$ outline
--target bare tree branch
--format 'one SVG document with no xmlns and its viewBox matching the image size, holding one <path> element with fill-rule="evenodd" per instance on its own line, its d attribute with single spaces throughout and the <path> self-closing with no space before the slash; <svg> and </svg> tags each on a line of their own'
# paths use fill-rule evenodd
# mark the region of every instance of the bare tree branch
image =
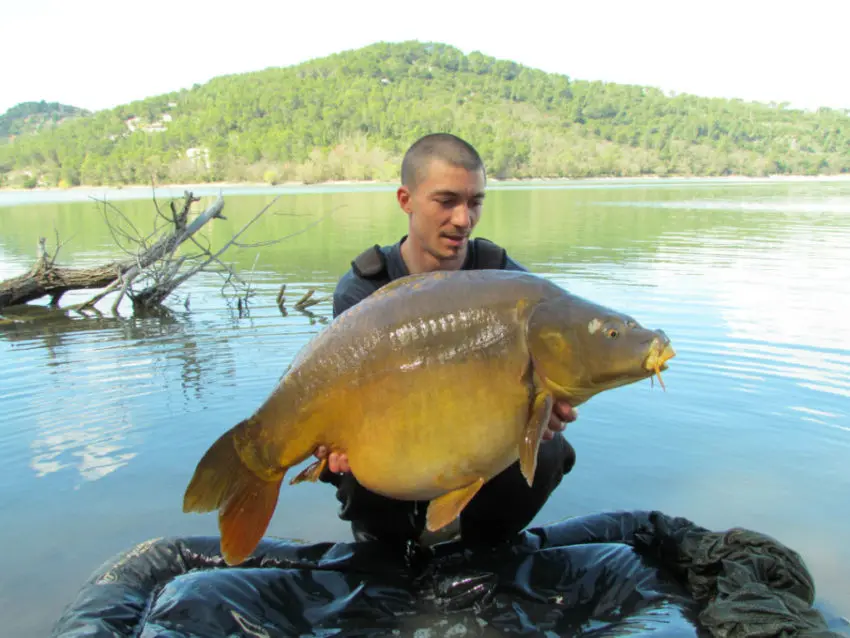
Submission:
<svg viewBox="0 0 850 638">
<path fill-rule="evenodd" d="M 313 298 L 313 294 L 315 293 L 315 289 L 309 289 L 294 306 L 298 310 L 304 310 L 309 307 L 330 300 L 332 297 L 328 297 L 316 299 Z"/>
<path fill-rule="evenodd" d="M 258 253 L 246 278 L 239 277 L 233 267 L 223 262 L 221 256 L 231 247 L 247 248 L 268 246 L 306 232 L 328 217 L 332 211 L 298 230 L 277 239 L 246 243 L 238 241 L 282 196 L 277 196 L 260 210 L 219 248 L 214 251 L 206 238 L 196 237 L 196 233 L 213 219 L 225 219 L 222 213 L 224 201 L 221 195 L 205 210 L 189 222 L 191 205 L 201 199 L 186 191 L 180 207 L 173 199 L 169 204 L 171 215 L 169 219 L 153 193 L 153 231 L 144 236 L 129 217 L 109 202 L 101 201 L 104 219 L 116 244 L 129 258 L 93 268 L 77 269 L 56 267 L 56 257 L 63 244 L 56 233 L 57 246 L 53 256 L 49 255 L 44 237 L 39 239 L 37 260 L 28 273 L 0 283 L 0 309 L 10 305 L 23 304 L 46 295 L 51 296 L 51 306 L 58 307 L 59 301 L 68 290 L 92 288 L 101 289 L 89 299 L 65 309 L 86 316 L 89 312 L 102 315 L 95 305 L 113 292 L 117 292 L 110 309 L 116 315 L 123 300 L 129 297 L 135 310 L 162 308 L 163 301 L 189 278 L 204 270 L 218 272 L 223 278 L 221 292 L 230 287 L 235 293 L 237 307 L 240 317 L 248 313 L 251 300 L 257 293 L 253 286 L 259 257 Z M 307 309 L 328 299 L 314 297 L 315 289 L 310 289 L 293 307 L 313 320 L 323 321 Z M 275 301 L 282 315 L 286 316 L 284 283 Z M 183 251 L 191 243 L 197 251 Z M 187 295 L 184 306 L 189 309 L 189 299 Z"/>
<path fill-rule="evenodd" d="M 221 196 L 189 225 L 185 222 L 192 202 L 198 200 L 187 193 L 187 201 L 182 210 L 175 218 L 178 224 L 171 233 L 161 236 L 158 240 L 141 252 L 132 253 L 132 258 L 122 262 L 112 262 L 101 266 L 79 269 L 58 267 L 48 258 L 44 238 L 39 239 L 37 260 L 30 271 L 20 276 L 0 282 L 0 309 L 7 306 L 26 303 L 50 295 L 56 305 L 63 294 L 69 290 L 88 289 L 104 289 L 91 299 L 78 305 L 77 309 L 91 308 L 108 294 L 126 285 L 126 293 L 134 279 L 165 256 L 171 254 L 176 246 L 182 243 L 212 219 L 219 218 L 225 202 Z M 120 210 L 114 209 L 119 218 L 127 219 Z M 137 237 L 130 240 L 142 241 Z M 128 220 L 130 227 L 136 227 Z M 117 239 L 118 233 L 113 235 Z"/>
<path fill-rule="evenodd" d="M 236 242 L 233 244 L 241 248 L 248 248 L 261 247 L 277 243 L 290 238 L 296 236 L 305 232 L 319 223 L 329 216 L 334 211 L 330 211 L 304 228 L 277 239 L 249 244 L 243 244 Z"/>
<path fill-rule="evenodd" d="M 140 292 L 137 297 L 142 304 L 159 303 L 185 281 L 214 261 L 232 245 L 236 242 L 237 238 L 262 216 L 281 196 L 277 196 L 263 208 L 232 237 L 230 241 L 226 242 L 215 254 L 209 253 L 209 257 L 201 263 L 178 277 L 174 277 L 169 281 L 154 287 L 151 287 Z M 187 229 L 187 234 L 197 221 L 197 220 Z"/>
</svg>

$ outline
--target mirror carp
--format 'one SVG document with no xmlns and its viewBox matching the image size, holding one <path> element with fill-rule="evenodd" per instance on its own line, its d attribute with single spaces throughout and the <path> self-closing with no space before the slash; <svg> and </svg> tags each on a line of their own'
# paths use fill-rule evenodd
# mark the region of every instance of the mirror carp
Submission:
<svg viewBox="0 0 850 638">
<path fill-rule="evenodd" d="M 280 487 L 289 469 L 307 460 L 322 444 L 331 452 L 345 452 L 356 480 L 371 491 L 394 499 L 430 501 L 425 526 L 433 533 L 452 522 L 486 482 L 518 460 L 524 477 L 531 486 L 536 468 L 538 447 L 557 399 L 578 406 L 601 392 L 659 375 L 675 353 L 664 331 L 644 328 L 632 317 L 576 296 L 543 277 L 526 272 L 497 270 L 461 270 L 412 275 L 393 281 L 341 314 L 301 349 L 267 400 L 249 417 L 235 425 L 214 442 L 198 463 L 184 496 L 183 512 L 218 511 L 222 553 L 228 565 L 243 563 L 259 543 L 276 508 Z M 316 481 L 328 462 L 326 457 L 308 466 L 289 482 Z"/>
</svg>

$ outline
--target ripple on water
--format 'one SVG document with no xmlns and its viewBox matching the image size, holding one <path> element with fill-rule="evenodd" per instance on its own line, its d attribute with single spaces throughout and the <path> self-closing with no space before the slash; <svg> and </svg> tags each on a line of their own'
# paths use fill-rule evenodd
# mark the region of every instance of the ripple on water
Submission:
<svg viewBox="0 0 850 638">
<path fill-rule="evenodd" d="M 26 325 L 16 328 L 5 350 L 14 362 L 0 370 L 0 387 L 4 388 L 4 404 L 7 420 L 0 437 L 4 444 L 3 456 L 26 465 L 36 478 L 71 471 L 82 482 L 102 479 L 136 459 L 141 449 L 173 437 L 166 424 L 177 422 L 174 415 L 194 410 L 211 411 L 235 403 L 246 411 L 252 408 L 273 388 L 291 355 L 320 328 L 300 315 L 283 321 L 275 305 L 252 309 L 254 317 L 229 323 L 217 318 L 198 326 L 194 315 L 163 322 L 159 320 L 80 318 L 62 320 L 46 330 Z"/>
<path fill-rule="evenodd" d="M 816 435 L 835 440 L 825 432 L 828 427 L 843 432 L 850 426 L 846 399 L 850 396 L 850 332 L 837 327 L 836 318 L 850 314 L 850 272 L 848 254 L 850 231 L 847 222 L 814 226 L 805 221 L 796 221 L 769 235 L 761 233 L 740 237 L 740 228 L 720 228 L 706 234 L 676 233 L 664 238 L 661 249 L 625 265 L 607 260 L 589 264 L 545 264 L 544 273 L 573 292 L 628 313 L 649 327 L 664 327 L 678 353 L 664 379 L 673 392 L 684 392 L 689 399 L 676 407 L 693 415 L 700 410 L 723 413 L 712 401 L 728 402 L 733 393 L 756 395 L 762 399 L 734 403 L 751 414 L 772 406 L 782 423 L 803 420 L 811 426 L 824 426 Z M 792 408 L 803 404 L 820 415 L 801 415 Z"/>
<path fill-rule="evenodd" d="M 850 593 L 845 566 L 850 558 L 842 539 L 850 533 L 850 517 L 841 506 L 850 487 L 846 466 L 850 442 L 850 334 L 841 323 L 850 312 L 850 216 L 850 197 L 766 198 L 729 189 L 710 199 L 702 189 L 694 200 L 630 202 L 624 206 L 643 207 L 633 215 L 617 203 L 569 217 L 564 223 L 586 223 L 584 245 L 534 260 L 549 236 L 502 217 L 502 240 L 528 252 L 527 265 L 581 296 L 629 313 L 647 326 L 664 328 L 679 354 L 664 375 L 666 393 L 646 382 L 600 396 L 579 410 L 583 416 L 567 430 L 579 453 L 576 468 L 546 506 L 555 518 L 601 508 L 653 507 L 712 526 L 746 525 L 789 540 L 814 570 L 820 594 L 842 604 Z M 0 384 L 5 419 L 0 420 L 0 468 L 4 514 L 20 524 L 0 534 L 0 541 L 20 543 L 27 556 L 12 573 L 30 574 L 32 562 L 60 554 L 70 561 L 86 559 L 63 573 L 70 586 L 52 595 L 65 601 L 101 558 L 102 546 L 127 540 L 140 529 L 181 533 L 188 529 L 215 532 L 215 518 L 184 518 L 178 500 L 191 469 L 213 439 L 266 398 L 297 350 L 323 326 L 290 308 L 310 286 L 327 296 L 334 278 L 317 267 L 315 284 L 304 274 L 287 283 L 288 317 L 282 317 L 273 302 L 283 276 L 258 270 L 252 285 L 258 292 L 244 317 L 221 302 L 218 276 L 190 280 L 191 311 L 164 318 L 86 318 L 0 328 Z M 320 537 L 337 521 L 338 504 L 329 488 L 320 507 L 309 496 L 302 505 L 316 512 L 317 525 L 298 530 Z M 50 528 L 54 511 L 76 517 L 80 553 L 69 554 Z M 345 235 L 355 228 L 344 221 L 328 246 L 349 253 Z M 8 260 L 0 250 L 0 271 L 29 266 L 27 259 Z M 296 523 L 280 516 L 274 533 L 288 534 Z M 303 273 L 294 258 L 278 265 Z M 91 250 L 83 257 L 97 263 L 104 253 Z M 330 315 L 327 303 L 316 308 L 318 315 Z M 80 515 L 94 516 L 97 524 L 87 524 Z"/>
</svg>

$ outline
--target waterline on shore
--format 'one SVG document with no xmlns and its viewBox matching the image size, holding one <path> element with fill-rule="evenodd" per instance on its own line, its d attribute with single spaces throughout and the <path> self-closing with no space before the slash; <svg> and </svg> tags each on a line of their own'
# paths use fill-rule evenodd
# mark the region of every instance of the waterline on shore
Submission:
<svg viewBox="0 0 850 638">
<path fill-rule="evenodd" d="M 216 182 L 212 183 L 158 185 L 154 188 L 149 185 L 117 186 L 78 186 L 67 188 L 56 187 L 25 189 L 0 188 L 0 207 L 26 204 L 76 202 L 90 200 L 134 200 L 150 198 L 155 194 L 158 199 L 182 198 L 186 190 L 197 196 L 240 195 L 315 194 L 334 192 L 393 192 L 399 183 L 389 182 L 344 180 L 308 184 L 301 182 L 288 182 L 272 185 L 265 183 Z M 850 180 L 850 174 L 805 176 L 799 175 L 779 175 L 763 177 L 731 176 L 698 177 L 690 176 L 659 177 L 655 176 L 621 177 L 499 179 L 489 178 L 488 188 L 503 190 L 532 188 L 537 189 L 559 189 L 629 187 L 645 185 L 650 183 L 654 186 L 679 185 L 687 183 L 734 185 L 774 184 L 780 182 L 829 182 Z"/>
</svg>

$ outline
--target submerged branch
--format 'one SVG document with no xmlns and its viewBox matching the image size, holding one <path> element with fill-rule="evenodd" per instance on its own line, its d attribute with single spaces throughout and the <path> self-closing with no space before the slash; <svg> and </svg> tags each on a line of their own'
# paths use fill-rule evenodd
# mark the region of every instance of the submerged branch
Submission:
<svg viewBox="0 0 850 638">
<path fill-rule="evenodd" d="M 221 217 L 224 201 L 221 196 L 195 220 L 187 226 L 186 221 L 191 203 L 199 200 L 186 192 L 186 201 L 180 213 L 175 216 L 176 226 L 171 232 L 161 237 L 149 247 L 123 261 L 116 261 L 90 268 L 67 268 L 55 266 L 57 252 L 64 244 L 57 242 L 57 248 L 52 258 L 47 254 L 45 237 L 39 238 L 36 262 L 26 274 L 0 282 L 0 308 L 28 303 L 49 295 L 56 306 L 60 298 L 69 290 L 103 289 L 100 293 L 75 308 L 80 309 L 90 308 L 110 293 L 120 288 L 127 294 L 134 279 L 165 256 L 172 254 L 177 247 L 212 219 Z M 130 239 L 144 245 L 146 239 L 139 236 Z"/>
<path fill-rule="evenodd" d="M 257 294 L 253 286 L 259 253 L 255 258 L 249 274 L 244 279 L 220 258 L 232 246 L 241 248 L 271 245 L 303 233 L 317 225 L 331 213 L 323 215 L 303 228 L 276 239 L 243 244 L 240 239 L 281 197 L 276 197 L 254 215 L 218 249 L 213 250 L 208 241 L 194 236 L 212 219 L 226 219 L 222 214 L 224 200 L 221 195 L 190 223 L 189 214 L 192 204 L 200 200 L 191 193 L 186 191 L 182 207 L 170 202 L 171 218 L 154 198 L 154 231 L 146 235 L 123 213 L 113 205 L 103 202 L 103 211 L 108 229 L 119 248 L 128 255 L 126 259 L 88 268 L 64 268 L 56 265 L 56 258 L 62 245 L 57 232 L 55 252 L 50 256 L 44 238 L 39 238 L 36 262 L 27 273 L 0 283 L 0 310 L 9 306 L 18 306 L 49 295 L 51 307 L 56 308 L 65 293 L 72 290 L 99 289 L 91 298 L 65 308 L 83 315 L 89 312 L 101 314 L 96 305 L 110 294 L 116 293 L 110 310 L 116 315 L 123 300 L 129 297 L 135 311 L 156 309 L 182 284 L 201 271 L 217 271 L 223 275 L 222 295 L 228 286 L 234 290 L 240 315 L 248 312 L 249 299 Z M 311 288 L 294 305 L 295 309 L 315 320 L 316 316 L 307 309 L 331 298 L 317 298 Z M 286 316 L 284 284 L 275 299 L 281 314 Z M 189 241 L 194 248 L 189 254 L 177 254 Z M 117 217 L 117 224 L 109 218 L 110 212 Z M 188 310 L 188 296 L 184 304 Z M 135 251 L 128 248 L 135 244 Z"/>
</svg>

